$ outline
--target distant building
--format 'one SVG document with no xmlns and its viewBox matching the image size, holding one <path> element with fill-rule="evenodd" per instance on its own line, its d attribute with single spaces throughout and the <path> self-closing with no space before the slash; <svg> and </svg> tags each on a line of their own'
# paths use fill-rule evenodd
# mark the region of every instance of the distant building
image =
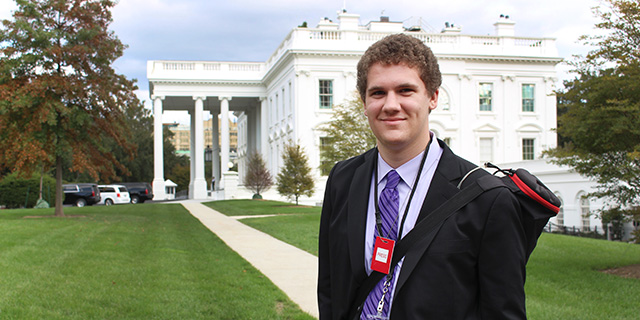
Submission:
<svg viewBox="0 0 640 320">
<path fill-rule="evenodd" d="M 191 156 L 190 152 L 191 146 L 191 126 L 177 123 L 164 123 L 163 126 L 168 128 L 174 135 L 170 140 L 176 150 L 176 153 L 182 155 Z M 204 133 L 204 143 L 205 151 L 207 147 L 212 148 L 220 145 L 220 132 L 217 133 L 218 140 L 216 144 L 213 143 L 213 126 L 212 124 L 213 118 L 203 121 Z M 237 122 L 233 119 L 229 119 L 230 149 L 230 154 L 237 154 Z M 232 161 L 233 162 L 237 161 L 237 155 Z"/>
</svg>

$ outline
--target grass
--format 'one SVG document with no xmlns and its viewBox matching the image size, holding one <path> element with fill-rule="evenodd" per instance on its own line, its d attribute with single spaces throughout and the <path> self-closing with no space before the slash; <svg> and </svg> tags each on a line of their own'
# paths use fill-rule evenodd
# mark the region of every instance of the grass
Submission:
<svg viewBox="0 0 640 320">
<path fill-rule="evenodd" d="M 640 245 L 544 233 L 527 266 L 527 281 L 526 285 L 528 314 L 530 319 L 638 319 L 640 312 L 640 304 L 637 300 L 640 296 L 640 279 L 628 279 L 600 272 L 605 269 L 636 264 L 640 264 Z"/>
<path fill-rule="evenodd" d="M 53 215 L 53 209 L 0 210 L 0 319 L 311 319 L 266 278 L 230 249 L 179 205 L 145 205 L 106 206 L 65 209 L 65 213 L 76 217 L 62 218 L 23 218 L 34 215 Z M 640 246 L 629 244 L 551 234 L 543 234 L 527 266 L 527 307 L 529 319 L 637 319 L 640 312 L 640 280 L 622 278 L 598 271 L 604 269 L 640 263 Z M 234 215 L 278 214 L 274 217 L 242 219 L 245 223 L 317 255 L 317 236 L 320 208 L 251 200 L 233 200 L 208 203 L 220 212 L 232 206 Z"/>
<path fill-rule="evenodd" d="M 53 215 L 53 209 L 0 210 L 0 319 L 281 319 L 312 319 L 287 298 L 285 294 L 195 219 L 180 205 L 145 205 L 106 206 L 65 209 L 65 213 L 77 217 L 61 218 L 23 218 L 32 215 Z"/>
<path fill-rule="evenodd" d="M 527 295 L 527 312 L 530 320 L 563 319 L 571 320 L 608 319 L 637 319 L 640 314 L 640 304 L 637 299 L 640 295 L 640 279 L 628 279 L 600 272 L 600 270 L 627 265 L 640 264 L 640 245 L 622 243 L 552 234 L 543 234 L 527 266 L 527 280 L 525 288 Z M 245 219 L 241 221 L 311 253 L 317 255 L 317 233 L 320 213 Z M 245 212 L 261 212 L 269 203 L 250 201 L 243 202 Z M 233 203 L 218 202 L 211 203 L 212 207 L 222 208 Z"/>
<path fill-rule="evenodd" d="M 240 220 L 245 224 L 269 234 L 278 239 L 288 243 L 306 251 L 314 255 L 318 256 L 318 241 L 320 214 L 315 212 L 314 214 L 296 215 L 285 215 L 267 218 L 249 218 Z"/>
<path fill-rule="evenodd" d="M 286 202 L 255 200 L 225 200 L 205 203 L 204 204 L 228 216 L 276 215 L 277 216 L 266 218 L 247 218 L 240 220 L 249 226 L 269 234 L 278 239 L 293 245 L 317 256 L 318 252 L 318 240 L 320 213 L 321 207 L 296 206 Z"/>
<path fill-rule="evenodd" d="M 211 208 L 224 214 L 230 216 L 263 215 L 301 214 L 308 213 L 320 213 L 321 209 L 320 207 L 298 206 L 284 202 L 260 200 L 225 200 L 223 201 L 216 201 L 203 203 Z"/>
</svg>

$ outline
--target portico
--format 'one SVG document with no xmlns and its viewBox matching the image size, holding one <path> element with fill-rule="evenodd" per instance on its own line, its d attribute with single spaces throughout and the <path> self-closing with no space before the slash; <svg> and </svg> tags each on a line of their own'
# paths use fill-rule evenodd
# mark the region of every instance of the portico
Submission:
<svg viewBox="0 0 640 320">
<path fill-rule="evenodd" d="M 230 139 L 229 126 L 229 111 L 246 116 L 254 127 L 245 131 L 243 150 L 261 150 L 261 128 L 265 126 L 262 122 L 261 112 L 264 90 L 259 81 L 247 81 L 245 76 L 241 86 L 224 74 L 242 65 L 249 72 L 240 72 L 247 76 L 253 73 L 256 78 L 260 78 L 261 64 L 244 63 L 240 64 L 227 64 L 219 63 L 150 61 L 148 67 L 148 77 L 152 94 L 154 119 L 154 178 L 153 182 L 154 200 L 165 200 L 165 180 L 163 150 L 163 111 L 184 111 L 190 114 L 191 142 L 190 154 L 191 176 L 189 187 L 189 199 L 208 199 L 208 180 L 205 176 L 204 116 L 208 111 L 214 119 L 211 129 L 213 133 L 212 160 L 212 173 L 216 180 L 216 189 L 224 191 L 226 177 L 229 170 Z M 206 75 L 207 80 L 197 79 L 198 70 Z M 218 125 L 218 117 L 220 117 L 220 129 Z"/>
</svg>

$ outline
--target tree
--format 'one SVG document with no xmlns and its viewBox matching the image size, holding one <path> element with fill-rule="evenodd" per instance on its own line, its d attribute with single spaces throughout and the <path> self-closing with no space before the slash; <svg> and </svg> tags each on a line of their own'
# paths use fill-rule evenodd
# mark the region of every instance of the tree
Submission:
<svg viewBox="0 0 640 320">
<path fill-rule="evenodd" d="M 637 62 L 640 58 L 640 1 L 636 0 L 603 0 L 604 7 L 598 7 L 594 8 L 594 15 L 602 20 L 595 27 L 606 32 L 595 35 L 584 35 L 579 38 L 585 42 L 585 44 L 597 47 L 586 56 L 586 64 L 595 65 L 601 65 L 603 61 L 608 62 L 613 62 L 621 65 Z"/>
<path fill-rule="evenodd" d="M 254 198 L 261 198 L 260 193 L 269 189 L 273 185 L 273 180 L 271 174 L 267 168 L 265 162 L 260 153 L 253 151 L 249 156 L 247 161 L 248 165 L 247 172 L 244 178 L 244 183 L 245 187 L 254 192 Z"/>
<path fill-rule="evenodd" d="M 311 174 L 311 169 L 308 164 L 308 158 L 299 144 L 290 144 L 285 147 L 283 155 L 284 165 L 277 177 L 277 189 L 278 193 L 290 199 L 295 199 L 296 206 L 298 204 L 298 200 L 300 196 L 304 195 L 309 197 L 313 195 L 314 189 L 314 180 Z"/>
<path fill-rule="evenodd" d="M 11 167 L 13 171 L 30 173 L 41 165 L 56 168 L 56 216 L 64 215 L 62 208 L 62 173 L 63 157 L 69 154 L 72 158 L 72 170 L 87 172 L 96 180 L 115 176 L 115 167 L 127 173 L 126 167 L 119 163 L 107 146 L 110 139 L 130 153 L 135 149 L 126 139 L 125 109 L 141 104 L 134 93 L 135 83 L 116 73 L 110 65 L 123 54 L 125 47 L 108 27 L 112 21 L 110 10 L 116 3 L 112 0 L 17 0 L 17 9 L 13 15 L 14 21 L 2 20 L 3 27 L 0 31 L 0 131 L 0 164 Z"/>
<path fill-rule="evenodd" d="M 554 163 L 572 166 L 581 175 L 595 179 L 598 184 L 597 190 L 588 194 L 589 197 L 602 197 L 608 206 L 599 213 L 603 219 L 614 224 L 618 223 L 620 219 L 629 220 L 640 205 L 640 125 L 640 55 L 640 1 L 620 0 L 607 0 L 608 9 L 597 8 L 594 13 L 603 20 L 595 26 L 608 32 L 603 35 L 582 37 L 587 43 L 599 46 L 585 57 L 573 63 L 576 78 L 565 82 L 565 89 L 558 94 L 558 123 L 559 147 L 548 152 Z"/>
<path fill-rule="evenodd" d="M 336 162 L 348 159 L 363 153 L 376 145 L 376 139 L 369 127 L 367 119 L 364 115 L 364 106 L 361 99 L 354 93 L 351 98 L 344 103 L 333 107 L 333 111 L 332 120 L 320 127 L 320 131 L 324 133 L 320 150 L 321 161 L 320 170 L 327 175 Z"/>
<path fill-rule="evenodd" d="M 132 156 L 129 152 L 114 142 L 111 147 L 117 160 L 126 168 L 129 173 L 116 168 L 116 177 L 115 181 L 126 182 L 151 182 L 154 176 L 153 169 L 154 154 L 153 143 L 153 117 L 149 109 L 144 108 L 141 104 L 139 107 L 131 106 L 125 110 L 125 120 L 128 136 L 126 140 L 131 142 L 136 147 Z M 104 182 L 109 184 L 109 181 L 105 179 Z"/>
</svg>

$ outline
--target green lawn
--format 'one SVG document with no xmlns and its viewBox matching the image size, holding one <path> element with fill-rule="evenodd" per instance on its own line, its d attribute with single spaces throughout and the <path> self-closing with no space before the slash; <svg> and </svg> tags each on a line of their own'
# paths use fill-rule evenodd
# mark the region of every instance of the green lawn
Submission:
<svg viewBox="0 0 640 320">
<path fill-rule="evenodd" d="M 527 309 L 529 318 L 534 320 L 563 319 L 571 320 L 578 319 L 640 319 L 640 279 L 627 279 L 612 275 L 601 273 L 603 269 L 640 263 L 640 245 L 544 233 L 527 266 L 527 280 L 525 289 L 527 294 Z M 317 255 L 319 212 L 311 214 L 244 219 L 240 221 Z M 251 203 L 250 199 L 243 209 L 252 212 L 261 212 L 263 206 L 270 206 L 264 201 Z M 227 201 L 211 202 L 212 207 L 224 208 Z"/>
<path fill-rule="evenodd" d="M 306 213 L 320 213 L 321 208 L 293 204 L 284 202 L 261 200 L 226 200 L 222 201 L 216 201 L 204 203 L 206 205 L 226 215 L 231 216 L 261 215 L 301 214 Z"/>
<path fill-rule="evenodd" d="M 160 205 L 145 204 L 105 207 L 65 208 L 65 213 L 77 217 L 61 218 L 23 218 L 34 215 L 51 215 L 54 209 L 0 210 L 0 319 L 311 319 L 267 279 L 230 249 L 179 205 Z M 527 266 L 527 304 L 529 319 L 637 319 L 640 314 L 640 280 L 621 278 L 598 271 L 607 268 L 640 263 L 640 245 L 628 244 L 544 233 Z M 316 255 L 319 208 L 252 200 L 215 201 L 208 204 L 220 211 L 232 206 L 236 215 L 279 214 L 273 217 L 240 220 Z"/>
<path fill-rule="evenodd" d="M 52 215 L 53 209 L 0 210 L 0 319 L 297 319 L 313 319 L 304 313 L 265 277 L 234 252 L 179 205 L 162 205 L 145 204 L 104 207 L 65 208 L 65 213 L 82 217 L 56 218 L 23 218 L 32 215 Z"/>
</svg>

